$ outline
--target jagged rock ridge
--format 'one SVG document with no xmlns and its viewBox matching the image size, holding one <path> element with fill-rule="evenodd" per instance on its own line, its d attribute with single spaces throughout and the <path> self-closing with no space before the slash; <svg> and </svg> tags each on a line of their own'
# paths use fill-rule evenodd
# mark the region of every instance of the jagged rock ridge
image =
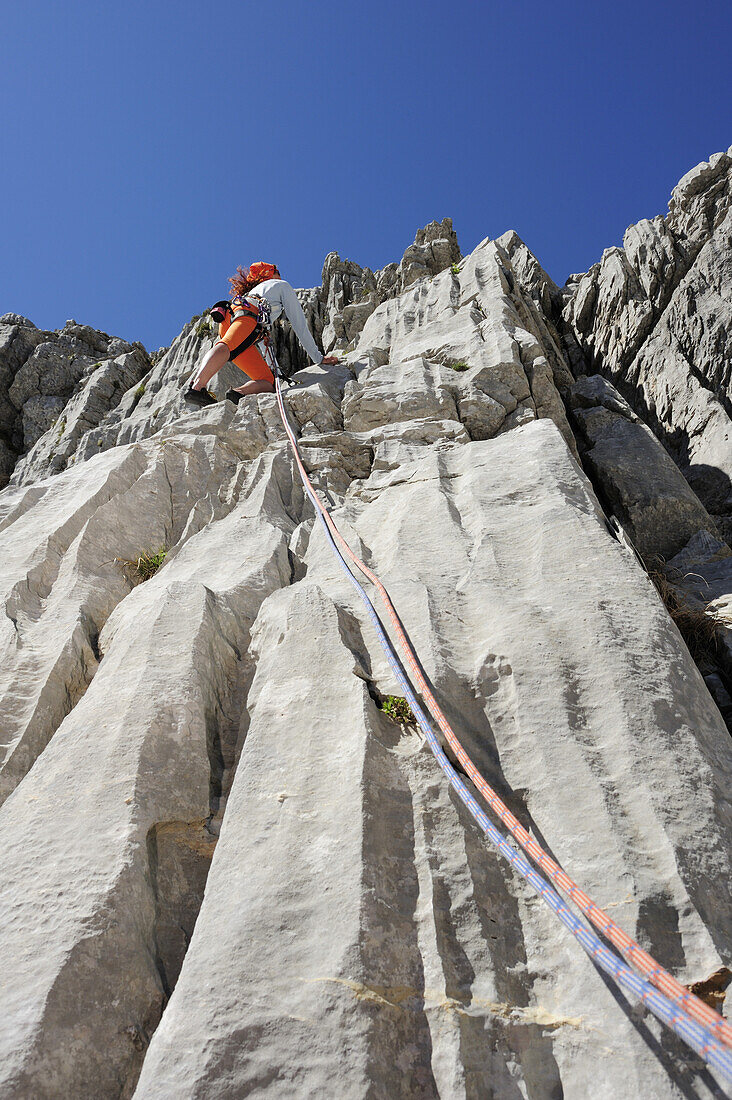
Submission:
<svg viewBox="0 0 732 1100">
<path fill-rule="evenodd" d="M 613 382 L 666 446 L 728 540 L 732 532 L 732 331 L 729 288 L 732 283 L 732 148 L 699 165 L 684 176 L 671 195 L 668 215 L 643 220 L 627 229 L 622 248 L 609 248 L 587 274 L 572 276 L 561 293 L 535 262 L 524 259 L 534 298 L 540 300 L 560 332 L 575 374 L 600 372 Z"/>
<path fill-rule="evenodd" d="M 65 467 L 84 433 L 97 424 L 103 417 L 142 376 L 151 364 L 142 344 L 131 344 L 70 320 L 60 332 L 43 332 L 24 316 L 8 313 L 0 317 L 0 484 L 6 484 L 14 468 L 21 479 L 27 465 L 35 472 L 57 472 Z"/>
<path fill-rule="evenodd" d="M 180 388 L 207 345 L 206 326 L 195 320 L 69 447 L 53 477 L 41 435 L 0 497 L 3 621 L 0 913 L 0 1097 L 406 1096 L 532 1098 L 720 1095 L 696 1057 L 644 1013 L 612 992 L 538 901 L 491 850 L 452 795 L 416 729 L 391 723 L 377 702 L 398 689 L 363 611 L 329 551 L 296 476 L 273 396 L 188 412 Z M 474 760 L 517 816 L 584 887 L 684 982 L 700 981 L 729 963 L 729 737 L 703 679 L 622 532 L 628 530 L 654 553 L 672 528 L 688 557 L 719 530 L 635 412 L 602 380 L 579 377 L 580 345 L 561 316 L 562 297 L 515 234 L 483 243 L 463 259 L 448 221 L 426 228 L 400 263 L 375 274 L 330 254 L 321 288 L 301 293 L 325 347 L 351 347 L 335 370 L 308 369 L 285 398 L 308 469 L 350 543 L 386 581 L 441 704 Z M 137 585 L 113 560 L 162 546 L 169 553 L 153 579 Z M 623 469 L 606 441 L 619 431 L 643 460 Z M 685 232 L 696 239 L 717 222 L 691 212 Z M 584 454 L 607 513 L 577 459 Z M 277 334 L 280 355 L 294 354 L 285 333 Z"/>
</svg>

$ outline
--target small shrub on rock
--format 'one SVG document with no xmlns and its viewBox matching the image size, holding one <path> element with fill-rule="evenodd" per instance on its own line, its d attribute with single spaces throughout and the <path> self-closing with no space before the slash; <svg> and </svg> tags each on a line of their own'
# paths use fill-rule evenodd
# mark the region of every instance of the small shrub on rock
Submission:
<svg viewBox="0 0 732 1100">
<path fill-rule="evenodd" d="M 384 698 L 381 703 L 381 709 L 391 720 L 400 725 L 411 723 L 413 724 L 416 720 L 406 699 L 406 698 L 389 695 Z"/>
</svg>

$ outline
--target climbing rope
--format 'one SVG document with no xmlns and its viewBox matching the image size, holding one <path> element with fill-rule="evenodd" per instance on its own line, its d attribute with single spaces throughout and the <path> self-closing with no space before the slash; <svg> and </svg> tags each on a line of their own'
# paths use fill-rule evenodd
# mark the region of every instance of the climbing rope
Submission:
<svg viewBox="0 0 732 1100">
<path fill-rule="evenodd" d="M 732 1027 L 669 974 L 590 899 L 531 837 L 481 775 L 461 745 L 434 698 L 385 587 L 349 547 L 313 487 L 301 459 L 296 439 L 288 420 L 275 359 L 275 387 L 280 414 L 291 445 L 306 494 L 314 506 L 329 543 L 347 577 L 363 601 L 382 648 L 427 741 L 447 779 L 487 837 L 519 873 L 532 885 L 599 967 L 640 1000 L 715 1069 L 732 1081 L 732 1056 L 722 1043 L 732 1046 Z M 639 977 L 567 908 L 561 897 L 494 826 L 447 759 L 428 720 L 417 701 L 369 597 L 353 573 L 340 549 L 374 585 L 387 611 L 404 654 L 428 708 L 472 782 L 522 846 L 599 929 L 649 980 Z"/>
<path fill-rule="evenodd" d="M 541 847 L 520 823 L 477 769 L 457 738 L 432 693 L 386 589 L 378 578 L 355 554 L 340 533 L 327 510 L 315 493 L 312 501 L 346 555 L 374 585 L 385 607 L 409 667 L 430 712 L 445 736 L 461 765 L 486 801 L 531 857 L 557 886 L 565 892 L 588 918 L 644 976 L 700 1023 L 712 1031 L 719 1040 L 732 1048 L 732 1027 L 717 1013 L 697 997 L 662 967 L 613 921 L 564 871 Z M 307 478 L 294 437 L 289 432 L 301 475 Z M 286 417 L 280 394 L 280 412 Z"/>
</svg>

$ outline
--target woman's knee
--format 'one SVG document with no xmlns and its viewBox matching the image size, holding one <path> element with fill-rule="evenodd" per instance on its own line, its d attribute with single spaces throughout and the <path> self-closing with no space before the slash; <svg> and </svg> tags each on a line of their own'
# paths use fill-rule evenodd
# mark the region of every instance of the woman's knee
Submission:
<svg viewBox="0 0 732 1100">
<path fill-rule="evenodd" d="M 274 392 L 274 384 L 262 379 L 250 381 L 238 388 L 238 392 L 247 395 L 251 395 L 259 393 L 270 393 Z"/>
<path fill-rule="evenodd" d="M 224 342 L 217 342 L 210 350 L 206 357 L 205 363 L 215 363 L 219 369 L 229 360 L 230 350 Z"/>
<path fill-rule="evenodd" d="M 226 344 L 222 343 L 217 343 L 205 356 L 198 372 L 198 377 L 204 377 L 206 382 L 224 366 L 229 360 L 230 351 Z"/>
</svg>

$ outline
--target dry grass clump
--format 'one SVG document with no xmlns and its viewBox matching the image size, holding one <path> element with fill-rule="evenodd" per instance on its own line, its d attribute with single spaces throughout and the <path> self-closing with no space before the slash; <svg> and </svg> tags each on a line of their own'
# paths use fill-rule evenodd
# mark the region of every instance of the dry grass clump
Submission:
<svg viewBox="0 0 732 1100">
<path fill-rule="evenodd" d="M 721 639 L 721 630 L 728 623 L 724 618 L 707 609 L 708 604 L 701 607 L 689 603 L 670 582 L 658 565 L 648 568 L 648 574 L 666 608 L 681 634 L 691 654 L 695 661 L 713 656 L 719 650 Z"/>
</svg>

